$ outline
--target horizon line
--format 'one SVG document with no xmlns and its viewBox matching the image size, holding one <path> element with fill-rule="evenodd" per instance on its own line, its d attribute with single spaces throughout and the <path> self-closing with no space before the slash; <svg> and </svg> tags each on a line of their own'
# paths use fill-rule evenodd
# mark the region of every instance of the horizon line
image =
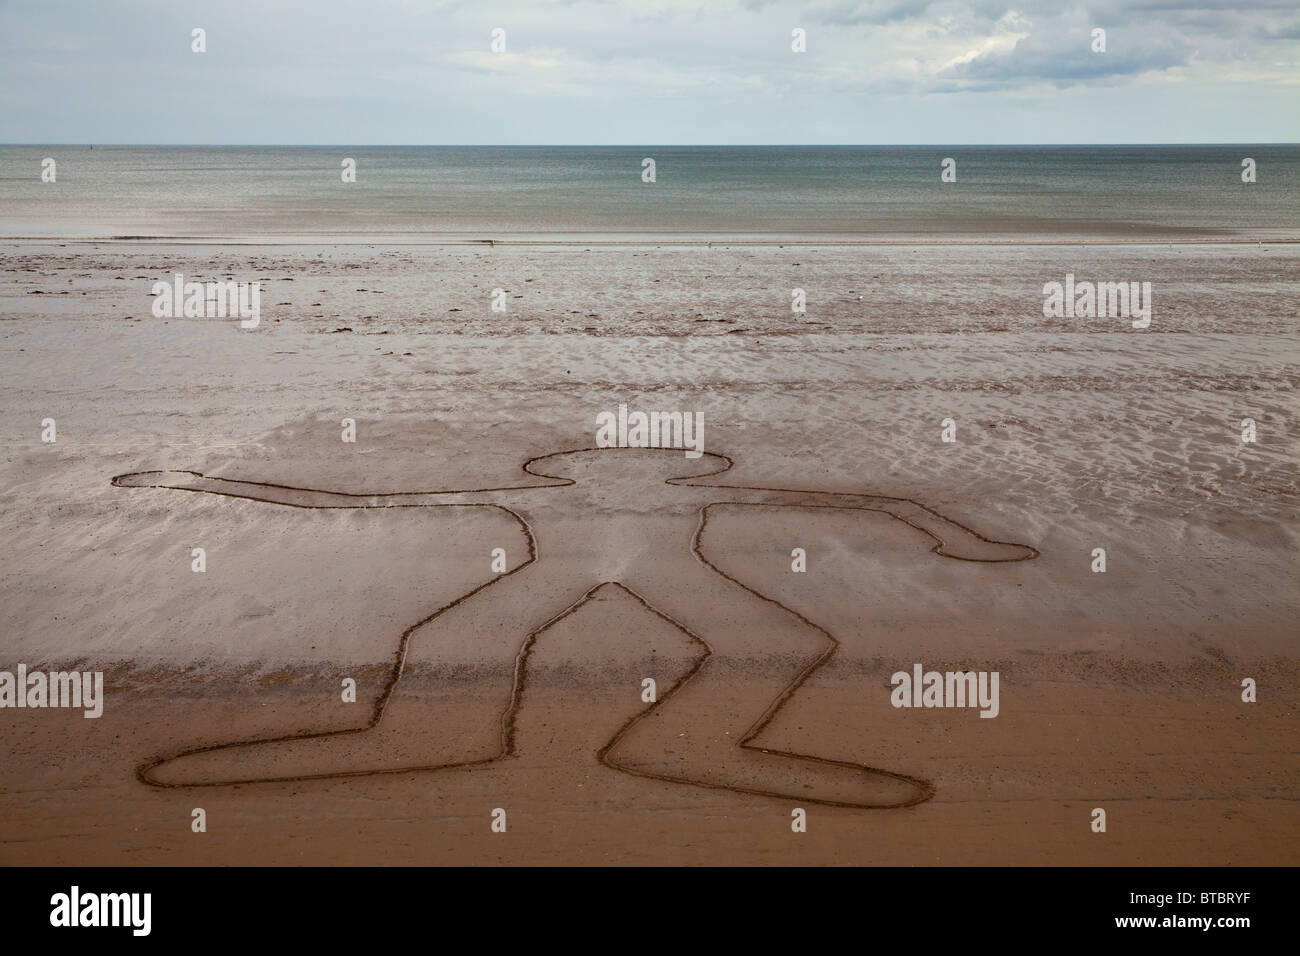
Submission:
<svg viewBox="0 0 1300 956">
<path fill-rule="evenodd" d="M 1124 142 L 1102 143 L 966 143 L 944 142 L 897 143 L 465 143 L 155 143 L 103 142 L 2 142 L 0 147 L 53 147 L 198 148 L 501 148 L 543 149 L 548 148 L 839 148 L 927 148 L 932 147 L 1061 148 L 1159 147 L 1168 146 L 1300 146 L 1300 141 L 1235 141 Z"/>
</svg>

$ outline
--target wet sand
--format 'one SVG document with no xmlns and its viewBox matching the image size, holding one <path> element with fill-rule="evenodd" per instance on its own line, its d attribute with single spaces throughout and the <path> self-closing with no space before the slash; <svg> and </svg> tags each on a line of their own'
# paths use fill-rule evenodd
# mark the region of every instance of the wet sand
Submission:
<svg viewBox="0 0 1300 956">
<path fill-rule="evenodd" d="M 238 248 L 75 245 L 5 247 L 1 303 L 5 417 L 2 667 L 103 669 L 109 694 L 100 720 L 65 711 L 0 710 L 0 860 L 17 863 L 1294 863 L 1297 851 L 1295 464 L 1297 254 L 1291 246 L 764 248 Z M 938 554 L 934 534 L 855 498 L 838 511 L 788 501 L 764 507 L 723 492 L 700 530 L 697 497 L 669 497 L 660 453 L 610 452 L 588 494 L 492 507 L 313 509 L 166 488 L 114 487 L 113 476 L 159 469 L 359 495 L 512 487 L 548 481 L 520 470 L 526 460 L 592 445 L 596 413 L 619 406 L 703 413 L 706 451 L 734 461 L 719 484 L 906 499 L 988 539 L 1035 548 L 1033 560 L 988 562 Z M 189 748 L 364 728 L 390 687 L 404 632 L 478 588 L 476 612 L 427 627 L 401 674 L 402 716 L 387 740 L 351 734 L 337 756 L 218 752 L 169 769 L 190 784 L 380 769 L 366 776 L 161 789 L 140 782 L 139 770 Z M 1066 274 L 1154 282 L 1153 328 L 1141 334 L 1112 319 L 1043 319 L 1041 285 Z M 262 279 L 262 327 L 151 316 L 148 287 L 178 270 L 190 278 Z M 890 707 L 890 675 L 914 665 L 1001 673 L 1001 713 Z M 808 761 L 874 767 L 897 777 L 833 781 Z M 742 766 L 734 745 L 801 674 L 799 686 L 757 731 Z M 865 807 L 911 800 L 897 778 L 925 782 L 927 799 L 903 809 Z M 791 287 L 808 290 L 808 314 L 789 313 Z M 208 810 L 208 833 L 190 833 L 190 809 Z M 1258 421 L 1259 443 L 1241 444 L 1240 419 Z M 57 418 L 58 443 L 38 441 L 44 417 Z M 1107 809 L 1108 833 L 1090 832 L 1091 808 Z M 808 809 L 808 833 L 791 833 L 792 808 Z M 488 310 L 495 287 L 510 295 L 505 316 Z M 1258 681 L 1258 703 L 1240 701 L 1242 677 Z M 510 575 L 490 571 L 492 549 L 505 549 Z M 807 550 L 808 573 L 791 573 L 793 547 Z M 1107 548 L 1107 573 L 1090 572 L 1093 548 Z M 357 443 L 338 440 L 343 417 L 357 421 Z M 190 571 L 191 548 L 206 548 L 208 571 Z M 504 713 L 514 713 L 508 756 L 501 757 Z M 339 699 L 344 677 L 358 681 L 356 704 Z M 655 705 L 641 700 L 645 676 L 662 689 Z M 507 833 L 490 832 L 495 807 L 507 810 Z M 945 417 L 957 422 L 958 442 L 939 441 Z M 797 756 L 781 769 L 762 750 Z"/>
</svg>

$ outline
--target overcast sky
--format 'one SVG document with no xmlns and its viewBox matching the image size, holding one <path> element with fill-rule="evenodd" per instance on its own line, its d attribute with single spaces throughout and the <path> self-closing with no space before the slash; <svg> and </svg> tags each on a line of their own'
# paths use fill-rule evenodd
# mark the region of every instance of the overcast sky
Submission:
<svg viewBox="0 0 1300 956">
<path fill-rule="evenodd" d="M 1294 0 L 1144 0 L 1077 3 L 1036 0 L 567 0 L 191 0 L 0 0 L 0 143 L 478 144 L 1023 143 L 1287 142 L 1300 141 L 1300 5 Z M 207 53 L 191 53 L 191 30 L 206 29 Z M 791 30 L 806 30 L 806 53 L 791 52 Z M 506 53 L 491 52 L 492 30 L 505 30 Z M 1106 30 L 1106 53 L 1092 52 L 1092 30 Z"/>
</svg>

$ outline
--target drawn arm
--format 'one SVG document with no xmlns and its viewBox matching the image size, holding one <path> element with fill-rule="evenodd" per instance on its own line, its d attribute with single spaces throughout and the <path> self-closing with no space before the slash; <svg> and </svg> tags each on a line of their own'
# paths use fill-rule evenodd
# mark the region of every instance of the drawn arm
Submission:
<svg viewBox="0 0 1300 956">
<path fill-rule="evenodd" d="M 727 500 L 745 504 L 791 507 L 809 507 L 877 511 L 886 513 L 927 534 L 937 542 L 934 553 L 960 560 L 990 562 L 1006 562 L 1032 559 L 1039 555 L 1038 550 L 1026 545 L 995 541 L 910 499 L 871 495 L 714 485 L 713 490 L 728 492 Z"/>
<path fill-rule="evenodd" d="M 372 494 L 368 495 L 333 492 L 267 483 L 216 478 L 189 471 L 147 471 L 113 477 L 112 484 L 117 487 L 162 488 L 206 493 L 301 508 L 320 509 L 422 507 L 442 505 L 482 505 L 495 504 L 501 492 L 521 489 L 452 490 L 429 492 Z"/>
</svg>

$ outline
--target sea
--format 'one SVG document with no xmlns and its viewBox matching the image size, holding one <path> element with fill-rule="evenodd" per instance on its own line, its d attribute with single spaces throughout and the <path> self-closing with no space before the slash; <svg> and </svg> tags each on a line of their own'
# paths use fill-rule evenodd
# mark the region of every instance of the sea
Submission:
<svg viewBox="0 0 1300 956">
<path fill-rule="evenodd" d="M 0 145 L 0 239 L 61 239 L 253 242 L 393 242 L 404 243 L 833 242 L 1275 241 L 1300 238 L 1300 144 L 1120 146 L 313 146 L 309 147 Z"/>
</svg>

